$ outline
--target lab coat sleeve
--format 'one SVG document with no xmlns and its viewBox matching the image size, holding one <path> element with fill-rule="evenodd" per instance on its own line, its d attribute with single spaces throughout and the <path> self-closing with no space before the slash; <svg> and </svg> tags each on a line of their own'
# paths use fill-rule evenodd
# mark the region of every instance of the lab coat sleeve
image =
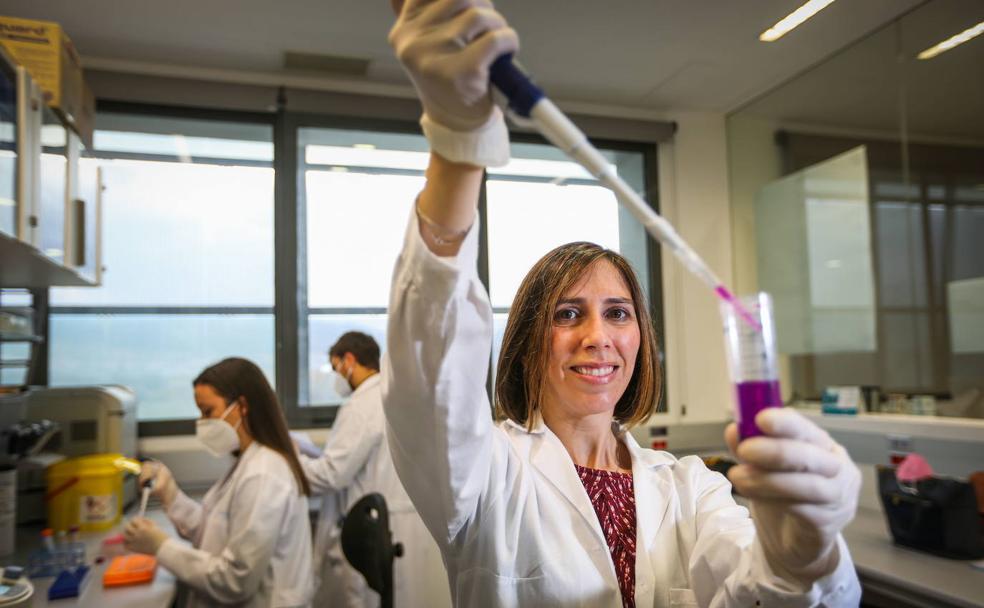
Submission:
<svg viewBox="0 0 984 608">
<path fill-rule="evenodd" d="M 495 430 L 485 386 L 490 357 L 492 330 L 492 317 L 488 297 L 477 275 L 478 221 L 471 228 L 456 258 L 439 258 L 428 249 L 420 236 L 416 214 L 412 214 L 404 245 L 396 266 L 390 300 L 386 356 L 383 362 L 383 396 L 387 425 L 387 436 L 395 468 L 416 509 L 442 549 L 446 549 L 479 508 L 482 498 L 492 492 L 493 451 L 498 455 L 497 463 L 507 456 L 506 438 Z"/>
<path fill-rule="evenodd" d="M 237 489 L 231 504 L 235 506 L 229 513 L 228 521 L 217 522 L 227 527 L 227 542 L 218 555 L 189 546 L 174 539 L 168 539 L 161 546 L 157 555 L 158 562 L 170 571 L 180 580 L 220 603 L 242 603 L 255 594 L 272 558 L 283 525 L 290 493 L 298 491 L 290 479 L 280 479 L 269 472 L 246 478 Z"/>
<path fill-rule="evenodd" d="M 367 462 L 371 453 L 382 439 L 382 428 L 374 428 L 370 421 L 353 402 L 341 407 L 327 439 L 323 453 L 318 458 L 311 458 L 302 454 L 298 456 L 313 493 L 322 493 L 341 490 L 347 487 Z"/>
<path fill-rule="evenodd" d="M 860 604 L 861 590 L 848 548 L 842 537 L 838 537 L 837 546 L 840 561 L 834 572 L 816 582 L 805 592 L 773 573 L 757 538 L 754 524 L 747 510 L 735 502 L 731 494 L 732 485 L 721 474 L 708 470 L 699 458 L 692 456 L 680 460 L 689 475 L 691 487 L 696 488 L 697 511 L 695 520 L 696 540 L 689 564 L 690 576 L 699 605 L 717 608 L 735 608 L 747 606 L 782 606 L 791 608 L 856 606 Z"/>
<path fill-rule="evenodd" d="M 193 540 L 197 534 L 203 517 L 203 508 L 201 504 L 187 496 L 185 493 L 179 490 L 174 500 L 166 510 L 166 514 L 175 527 L 179 535 L 186 540 Z"/>
</svg>

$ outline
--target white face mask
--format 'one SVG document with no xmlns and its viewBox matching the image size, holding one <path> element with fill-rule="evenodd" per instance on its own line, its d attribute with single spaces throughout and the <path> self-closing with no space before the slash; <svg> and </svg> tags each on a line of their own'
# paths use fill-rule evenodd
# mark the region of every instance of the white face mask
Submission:
<svg viewBox="0 0 984 608">
<path fill-rule="evenodd" d="M 333 370 L 333 388 L 336 393 L 343 398 L 345 398 L 351 395 L 353 391 L 353 389 L 350 383 L 351 374 L 351 370 L 345 375 Z"/>
<path fill-rule="evenodd" d="M 234 401 L 226 409 L 220 418 L 205 418 L 196 420 L 196 436 L 211 454 L 218 457 L 227 455 L 240 447 L 237 429 L 241 421 L 234 427 L 224 419 L 235 405 Z"/>
</svg>

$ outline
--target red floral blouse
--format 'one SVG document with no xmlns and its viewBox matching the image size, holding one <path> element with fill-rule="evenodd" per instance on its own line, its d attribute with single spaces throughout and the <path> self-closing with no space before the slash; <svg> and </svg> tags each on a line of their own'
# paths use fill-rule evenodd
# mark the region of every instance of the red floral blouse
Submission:
<svg viewBox="0 0 984 608">
<path fill-rule="evenodd" d="M 623 608 L 635 608 L 634 594 L 636 545 L 636 515 L 633 480 L 631 474 L 592 469 L 574 465 L 597 515 L 611 553 L 622 597 Z"/>
</svg>

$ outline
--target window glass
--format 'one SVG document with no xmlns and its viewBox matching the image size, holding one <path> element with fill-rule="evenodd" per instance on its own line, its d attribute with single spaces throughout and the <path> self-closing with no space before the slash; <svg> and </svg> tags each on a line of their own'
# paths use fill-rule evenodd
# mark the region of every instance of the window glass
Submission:
<svg viewBox="0 0 984 608">
<path fill-rule="evenodd" d="M 51 289 L 49 378 L 52 385 L 124 384 L 137 391 L 139 420 L 158 420 L 197 417 L 190 382 L 204 367 L 230 355 L 255 361 L 274 383 L 274 259 L 272 127 L 214 121 L 100 114 L 97 124 L 95 153 L 80 161 L 80 183 L 93 184 L 98 171 L 102 185 L 102 283 L 99 287 Z"/>
<path fill-rule="evenodd" d="M 342 400 L 333 390 L 327 351 L 346 331 L 359 331 L 370 334 L 385 351 L 386 316 L 394 264 L 402 247 L 408 219 L 417 195 L 425 184 L 423 174 L 429 158 L 426 142 L 420 135 L 319 128 L 303 128 L 298 131 L 300 171 L 304 188 L 299 205 L 299 216 L 303 218 L 305 239 L 299 248 L 307 281 L 299 294 L 301 325 L 307 330 L 299 333 L 299 401 L 302 406 L 338 405 Z"/>
</svg>

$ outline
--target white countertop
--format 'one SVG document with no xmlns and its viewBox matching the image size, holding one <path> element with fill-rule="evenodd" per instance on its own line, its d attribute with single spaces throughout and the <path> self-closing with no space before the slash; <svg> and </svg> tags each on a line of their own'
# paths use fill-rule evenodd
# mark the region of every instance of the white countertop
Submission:
<svg viewBox="0 0 984 608">
<path fill-rule="evenodd" d="M 93 563 L 99 552 L 101 543 L 104 538 L 120 533 L 127 519 L 135 514 L 132 509 L 120 524 L 109 530 L 101 532 L 80 533 L 80 541 L 87 545 L 87 562 L 91 567 L 83 592 L 79 597 L 48 601 L 47 596 L 48 590 L 54 581 L 54 577 L 31 579 L 35 589 L 29 605 L 35 607 L 43 607 L 122 608 L 170 608 L 175 596 L 176 584 L 174 576 L 167 570 L 159 566 L 153 581 L 149 584 L 122 587 L 104 588 L 102 584 L 102 577 L 111 560 L 106 558 L 100 565 Z M 149 509 L 146 516 L 170 534 L 174 534 L 174 528 L 161 509 Z M 35 546 L 19 547 L 16 555 L 24 554 Z M 10 563 L 11 559 L 3 562 Z"/>
<path fill-rule="evenodd" d="M 968 561 L 952 560 L 894 545 L 882 512 L 860 507 L 855 519 L 844 533 L 863 586 L 882 595 L 897 598 L 897 606 L 921 606 L 937 608 L 952 606 L 964 608 L 984 607 L 984 571 L 973 568 Z"/>
</svg>

